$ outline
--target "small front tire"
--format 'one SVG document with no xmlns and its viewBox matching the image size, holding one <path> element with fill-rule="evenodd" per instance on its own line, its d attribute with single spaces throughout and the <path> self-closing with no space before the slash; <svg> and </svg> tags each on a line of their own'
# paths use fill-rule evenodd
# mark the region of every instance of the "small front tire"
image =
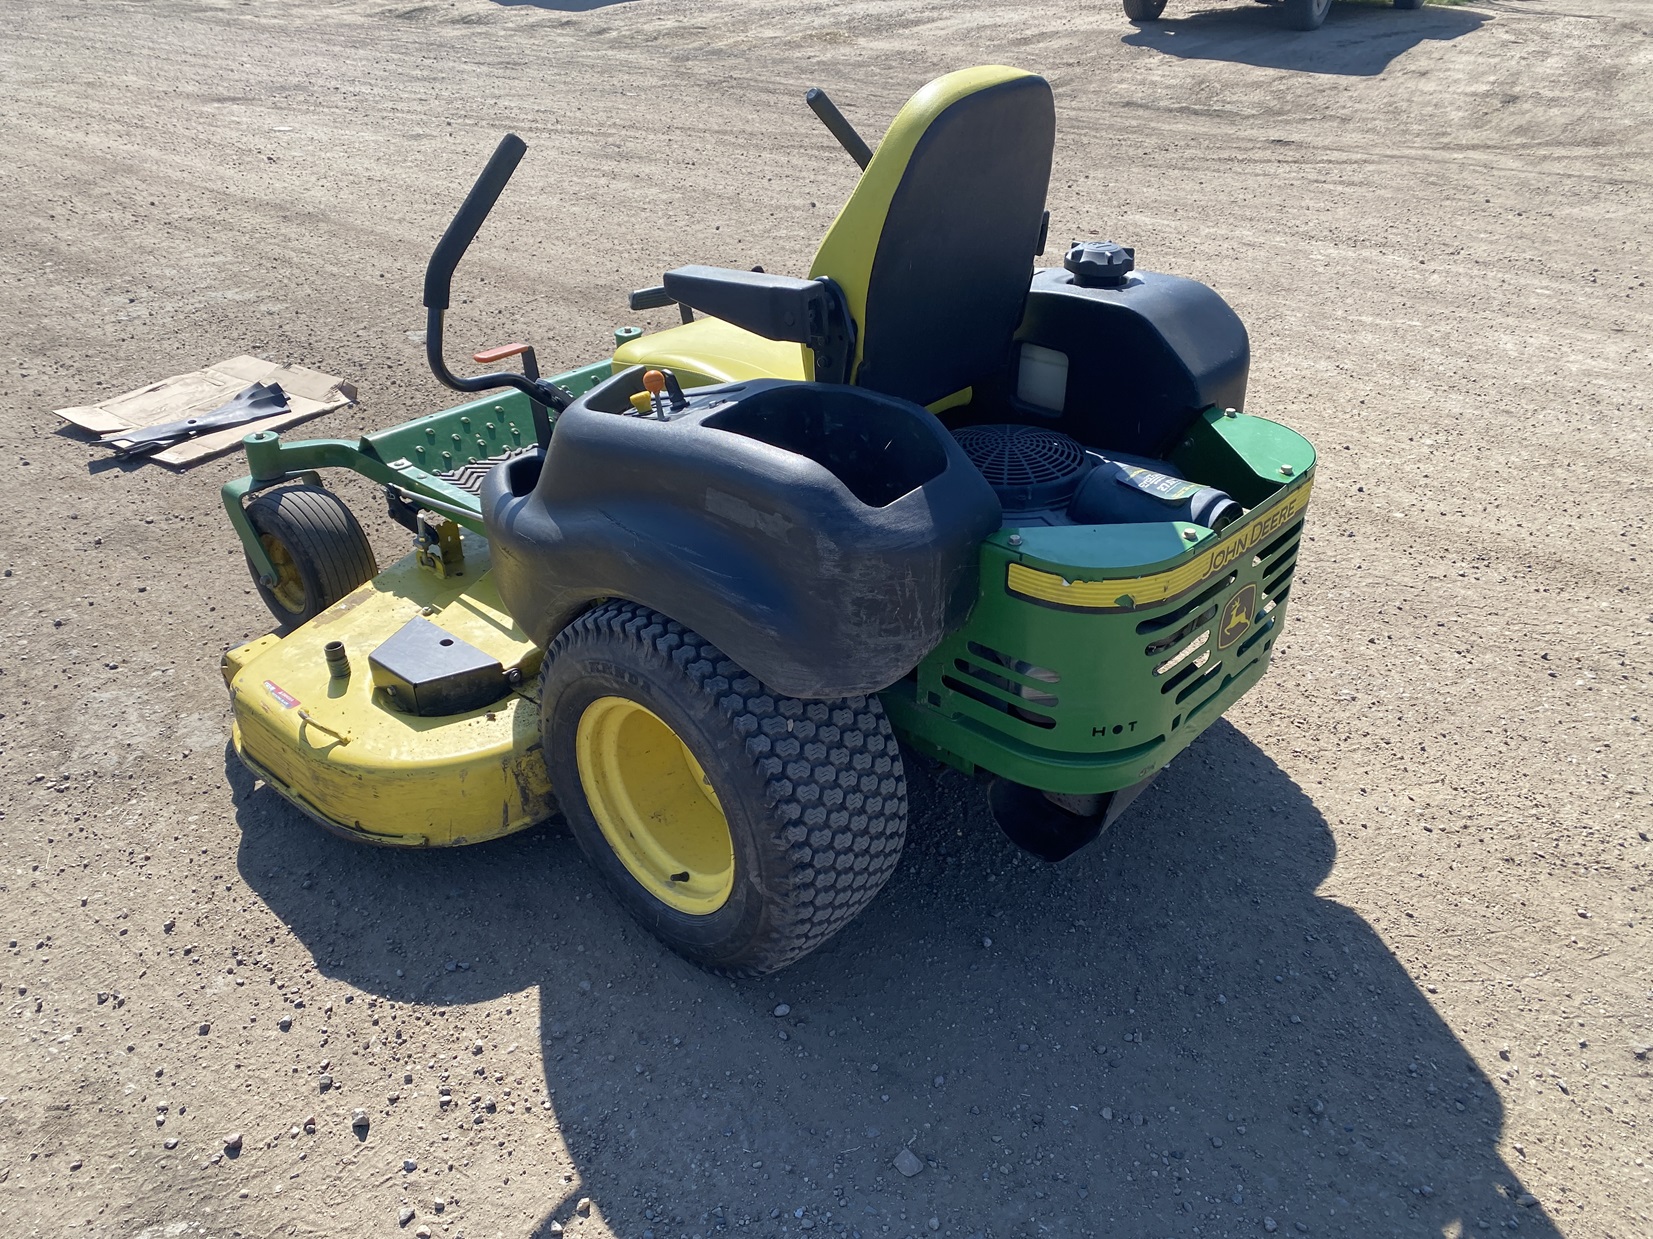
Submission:
<svg viewBox="0 0 1653 1239">
<path fill-rule="evenodd" d="M 377 574 L 377 565 L 371 546 L 354 515 L 338 496 L 318 486 L 296 485 L 263 492 L 246 506 L 247 517 L 276 570 L 276 582 L 267 585 L 249 561 L 258 592 L 276 620 L 285 625 L 299 625 L 315 617 Z"/>
<path fill-rule="evenodd" d="M 729 976 L 759 976 L 785 967 L 827 940 L 864 909 L 895 869 L 906 834 L 906 783 L 896 742 L 876 696 L 811 702 L 774 693 L 697 634 L 644 606 L 610 601 L 584 614 L 557 636 L 547 653 L 541 680 L 541 736 L 554 793 L 581 849 L 631 914 L 673 950 L 705 968 Z"/>
<path fill-rule="evenodd" d="M 1123 9 L 1126 17 L 1133 22 L 1149 21 L 1158 19 L 1164 11 L 1167 0 L 1123 0 Z"/>
</svg>

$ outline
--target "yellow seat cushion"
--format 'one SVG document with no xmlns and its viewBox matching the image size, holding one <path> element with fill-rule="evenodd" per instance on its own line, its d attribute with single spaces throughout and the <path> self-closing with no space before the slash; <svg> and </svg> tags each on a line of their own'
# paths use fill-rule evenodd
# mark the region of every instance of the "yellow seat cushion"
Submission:
<svg viewBox="0 0 1653 1239">
<path fill-rule="evenodd" d="M 714 317 L 699 317 L 696 321 L 642 336 L 619 347 L 612 358 L 615 372 L 635 364 L 673 370 L 684 387 L 767 378 L 807 380 L 813 377 L 801 344 L 769 340 Z"/>
</svg>

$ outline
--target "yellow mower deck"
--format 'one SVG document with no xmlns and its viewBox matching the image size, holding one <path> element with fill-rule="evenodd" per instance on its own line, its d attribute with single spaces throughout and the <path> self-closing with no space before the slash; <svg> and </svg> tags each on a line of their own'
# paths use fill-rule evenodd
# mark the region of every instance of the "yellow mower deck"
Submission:
<svg viewBox="0 0 1653 1239">
<path fill-rule="evenodd" d="M 464 576 L 438 577 L 409 555 L 288 636 L 272 634 L 228 651 L 223 660 L 232 700 L 234 747 L 250 768 L 322 824 L 359 840 L 394 846 L 456 846 L 496 837 L 532 826 L 553 813 L 550 789 L 539 747 L 537 702 L 518 690 L 482 709 L 440 717 L 421 717 L 398 710 L 374 684 L 367 656 L 411 619 L 420 616 L 521 673 L 521 687 L 533 691 L 541 654 L 513 622 L 492 587 L 485 540 L 465 538 Z M 331 677 L 323 646 L 342 640 L 352 668 L 348 680 Z"/>
</svg>

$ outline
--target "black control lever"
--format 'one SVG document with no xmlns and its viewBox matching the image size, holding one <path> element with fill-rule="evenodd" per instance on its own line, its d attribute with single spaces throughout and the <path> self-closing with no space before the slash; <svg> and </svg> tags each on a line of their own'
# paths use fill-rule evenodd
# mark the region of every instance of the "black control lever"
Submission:
<svg viewBox="0 0 1653 1239">
<path fill-rule="evenodd" d="M 546 405 L 559 412 L 572 402 L 572 395 L 557 385 L 533 375 L 502 372 L 466 377 L 454 375 L 445 363 L 443 348 L 443 318 L 450 304 L 452 275 L 526 152 L 526 144 L 515 134 L 505 135 L 433 251 L 426 270 L 423 303 L 427 309 L 426 353 L 430 369 L 439 382 L 461 392 L 475 392 L 510 386 L 525 393 L 531 401 L 540 439 L 549 440 L 549 422 L 545 413 Z"/>
<path fill-rule="evenodd" d="M 806 92 L 805 102 L 863 170 L 867 167 L 871 160 L 873 152 L 824 91 L 817 87 L 812 87 Z"/>
<path fill-rule="evenodd" d="M 628 298 L 628 305 L 632 312 L 662 308 L 675 304 L 674 300 L 666 291 L 662 284 L 632 291 Z"/>
<path fill-rule="evenodd" d="M 501 141 L 435 248 L 427 266 L 423 303 L 427 308 L 445 311 L 450 305 L 451 276 L 514 172 L 526 150 L 526 144 L 516 134 L 508 133 Z"/>
</svg>

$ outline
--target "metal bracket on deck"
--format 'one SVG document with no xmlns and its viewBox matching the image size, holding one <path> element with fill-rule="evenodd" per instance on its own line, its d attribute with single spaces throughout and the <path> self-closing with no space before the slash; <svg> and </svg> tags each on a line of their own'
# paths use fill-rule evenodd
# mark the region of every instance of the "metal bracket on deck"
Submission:
<svg viewBox="0 0 1653 1239">
<path fill-rule="evenodd" d="M 415 543 L 417 559 L 421 567 L 433 572 L 439 577 L 462 576 L 464 572 L 464 560 L 460 526 L 451 518 L 421 510 L 419 515 Z"/>
</svg>

